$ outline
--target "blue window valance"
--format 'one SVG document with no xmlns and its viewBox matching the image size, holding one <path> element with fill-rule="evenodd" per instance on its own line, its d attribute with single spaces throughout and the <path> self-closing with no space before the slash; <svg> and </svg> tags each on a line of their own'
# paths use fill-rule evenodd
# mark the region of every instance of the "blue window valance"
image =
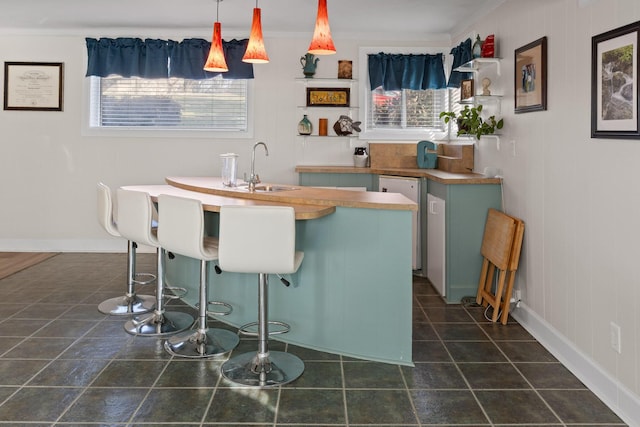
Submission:
<svg viewBox="0 0 640 427">
<path fill-rule="evenodd" d="M 104 77 L 115 74 L 124 77 L 163 78 L 175 77 L 189 79 L 204 79 L 221 75 L 225 78 L 232 79 L 253 79 L 253 64 L 241 62 L 248 40 L 241 40 L 223 41 L 223 48 L 229 71 L 224 73 L 213 73 L 202 70 L 210 48 L 210 42 L 203 39 L 186 39 L 181 42 L 152 39 L 126 38 L 104 38 L 98 39 L 86 38 L 86 43 L 88 55 L 87 76 L 95 76 Z"/>
<path fill-rule="evenodd" d="M 471 39 L 469 38 L 452 49 L 450 53 L 453 57 L 452 69 L 449 78 L 448 87 L 459 88 L 462 80 L 471 78 L 471 74 L 455 71 L 455 69 L 463 64 L 472 60 L 473 60 Z"/>
<path fill-rule="evenodd" d="M 381 86 L 386 90 L 413 89 L 411 90 L 441 89 L 446 87 L 446 80 L 442 58 L 443 54 L 388 54 L 382 53 L 368 55 L 368 66 L 370 85 L 372 90 Z"/>
<path fill-rule="evenodd" d="M 211 43 L 203 39 L 186 39 L 181 42 L 173 42 L 170 58 L 171 57 L 169 77 L 178 77 L 190 79 L 204 79 L 221 75 L 225 78 L 232 79 L 250 79 L 254 78 L 253 65 L 242 61 L 247 45 L 248 39 L 239 40 L 223 41 L 223 50 L 229 71 L 224 73 L 203 71 L 203 67 L 205 63 L 210 49 Z"/>
</svg>

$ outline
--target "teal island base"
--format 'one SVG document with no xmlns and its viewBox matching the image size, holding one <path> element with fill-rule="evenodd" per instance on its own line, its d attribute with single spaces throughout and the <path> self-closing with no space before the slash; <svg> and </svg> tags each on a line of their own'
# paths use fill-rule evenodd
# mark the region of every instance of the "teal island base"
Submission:
<svg viewBox="0 0 640 427">
<path fill-rule="evenodd" d="M 288 323 L 291 327 L 290 332 L 272 338 L 299 346 L 361 359 L 412 366 L 412 320 L 411 211 L 337 207 L 335 213 L 321 218 L 296 221 L 297 249 L 304 252 L 304 259 L 298 273 L 288 278 L 292 285 L 285 287 L 276 276 L 269 276 L 269 319 Z M 231 315 L 215 318 L 235 327 L 257 320 L 258 278 L 256 274 L 223 273 L 216 275 L 210 262 L 209 269 L 209 300 L 225 301 L 234 307 Z M 166 285 L 187 287 L 186 302 L 195 306 L 198 298 L 199 261 L 177 255 L 172 259 L 166 259 Z M 207 225 L 211 235 L 217 235 L 218 213 L 207 212 Z"/>
</svg>

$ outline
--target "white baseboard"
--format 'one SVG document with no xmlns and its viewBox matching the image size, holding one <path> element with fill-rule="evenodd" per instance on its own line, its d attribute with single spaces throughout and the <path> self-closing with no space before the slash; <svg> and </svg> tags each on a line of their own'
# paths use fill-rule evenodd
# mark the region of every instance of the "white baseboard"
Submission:
<svg viewBox="0 0 640 427">
<path fill-rule="evenodd" d="M 106 239 L 54 239 L 48 240 L 26 239 L 0 239 L 0 252 L 79 252 L 98 253 L 102 252 L 109 253 L 126 253 L 127 249 L 127 242 L 123 239 L 110 238 Z M 142 253 L 153 253 L 156 249 L 143 245 L 139 245 L 137 252 Z"/>
<path fill-rule="evenodd" d="M 521 303 L 521 307 L 509 313 L 551 353 L 624 421 L 631 427 L 640 427 L 640 398 L 604 370 L 593 360 L 577 348 L 547 322 L 525 304 Z"/>
</svg>

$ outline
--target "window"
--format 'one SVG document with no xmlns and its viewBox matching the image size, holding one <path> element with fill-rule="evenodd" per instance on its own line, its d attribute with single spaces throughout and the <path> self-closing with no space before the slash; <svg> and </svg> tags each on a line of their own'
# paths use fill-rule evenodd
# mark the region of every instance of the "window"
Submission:
<svg viewBox="0 0 640 427">
<path fill-rule="evenodd" d="M 439 117 L 440 112 L 446 110 L 447 89 L 429 90 L 413 90 L 407 89 L 392 91 L 385 91 L 381 86 L 373 90 L 369 90 L 367 122 L 367 128 L 373 130 L 380 129 L 405 130 L 427 130 L 441 132 L 445 131 L 445 125 Z"/>
<path fill-rule="evenodd" d="M 101 77 L 90 76 L 89 125 L 91 129 L 164 130 L 168 129 L 183 130 L 203 130 L 246 134 L 249 130 L 249 79 L 224 79 L 220 77 L 198 80 L 175 78 L 162 79 L 124 78 L 119 76 Z"/>
<path fill-rule="evenodd" d="M 422 54 L 426 51 L 441 52 L 448 49 L 444 48 L 427 49 L 421 48 L 361 48 L 359 54 L 359 60 L 361 64 L 359 77 L 360 79 L 361 109 L 364 109 L 362 119 L 363 124 L 360 139 L 404 139 L 408 140 L 425 139 L 442 139 L 447 137 L 448 127 L 439 116 L 440 112 L 450 110 L 450 99 L 451 95 L 449 89 L 437 89 L 415 90 L 410 89 L 386 90 L 381 86 L 373 90 L 369 87 L 368 60 L 368 55 L 380 52 L 404 54 Z M 447 57 L 443 59 L 446 68 Z"/>
</svg>

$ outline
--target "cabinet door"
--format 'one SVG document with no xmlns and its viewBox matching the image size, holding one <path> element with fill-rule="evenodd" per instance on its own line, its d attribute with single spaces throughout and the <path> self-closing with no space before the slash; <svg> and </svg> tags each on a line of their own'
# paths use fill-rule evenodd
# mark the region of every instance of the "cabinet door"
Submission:
<svg viewBox="0 0 640 427">
<path fill-rule="evenodd" d="M 446 296 L 445 279 L 445 251 L 446 247 L 445 232 L 445 201 L 429 193 L 427 196 L 427 277 L 436 289 L 443 297 Z"/>
<path fill-rule="evenodd" d="M 299 185 L 306 186 L 344 187 L 365 187 L 369 191 L 377 191 L 377 178 L 374 185 L 373 174 L 355 174 L 333 173 L 312 173 L 304 172 L 299 174 Z"/>
</svg>

